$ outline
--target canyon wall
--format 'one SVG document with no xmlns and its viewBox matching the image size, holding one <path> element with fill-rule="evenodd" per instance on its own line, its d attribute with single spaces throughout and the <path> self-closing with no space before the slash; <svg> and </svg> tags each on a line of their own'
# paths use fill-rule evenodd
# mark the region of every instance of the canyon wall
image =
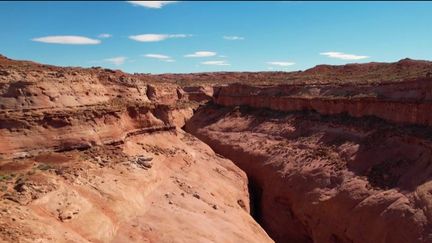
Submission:
<svg viewBox="0 0 432 243">
<path fill-rule="evenodd" d="M 159 85 L 149 84 L 142 80 L 137 79 L 120 72 L 114 72 L 98 69 L 62 68 L 53 67 L 47 68 L 37 64 L 24 65 L 23 63 L 10 60 L 7 67 L 0 77 L 0 135 L 4 138 L 0 142 L 0 156 L 5 158 L 28 156 L 47 149 L 64 150 L 111 143 L 122 140 L 130 134 L 151 129 L 161 130 L 168 130 L 183 125 L 185 120 L 192 115 L 192 110 L 194 106 L 178 86 L 171 84 Z"/>
<path fill-rule="evenodd" d="M 200 108 L 187 123 L 185 129 L 206 143 L 216 152 L 232 160 L 248 175 L 253 215 L 271 237 L 277 242 L 354 243 L 370 242 L 389 243 L 419 242 L 432 242 L 432 150 L 431 129 L 405 126 L 397 126 L 372 118 L 354 118 L 344 115 L 322 116 L 314 112 L 283 112 L 245 107 L 225 107 L 209 104 Z"/>
<path fill-rule="evenodd" d="M 369 84 L 350 84 L 258 85 L 232 84 L 215 88 L 213 102 L 200 107 L 184 128 L 209 145 L 218 153 L 232 160 L 248 175 L 251 198 L 251 208 L 256 219 L 276 242 L 316 242 L 320 243 L 361 242 L 432 242 L 432 201 L 430 196 L 432 172 L 432 142 L 430 138 L 432 121 L 432 78 L 424 78 L 404 81 Z"/>
<path fill-rule="evenodd" d="M 432 125 L 432 113 L 428 112 L 432 109 L 432 78 L 402 82 L 370 85 L 371 84 L 355 85 L 350 84 L 344 85 L 287 85 L 265 86 L 251 86 L 240 84 L 234 84 L 220 87 L 215 94 L 215 103 L 224 106 L 238 106 L 244 105 L 256 108 L 266 108 L 279 111 L 300 111 L 307 110 L 316 111 L 323 115 L 330 115 L 346 113 L 353 117 L 359 117 L 374 116 L 388 121 L 402 124 L 425 125 Z"/>
<path fill-rule="evenodd" d="M 22 61 L 14 61 L 0 56 L 0 241 L 9 242 L 273 242 L 249 214 L 249 199 L 246 174 L 230 161 L 217 155 L 205 144 L 180 129 L 191 116 L 198 103 L 188 99 L 188 94 L 173 83 L 154 84 L 146 78 L 117 71 L 98 68 L 63 68 Z"/>
</svg>

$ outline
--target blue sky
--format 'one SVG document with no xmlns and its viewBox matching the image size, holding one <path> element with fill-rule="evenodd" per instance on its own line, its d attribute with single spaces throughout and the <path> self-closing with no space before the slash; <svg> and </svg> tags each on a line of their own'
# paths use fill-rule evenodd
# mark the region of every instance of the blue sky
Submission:
<svg viewBox="0 0 432 243">
<path fill-rule="evenodd" d="M 161 3 L 96 2 L 0 2 L 0 53 L 14 59 L 23 59 L 61 66 L 99 66 L 131 72 L 150 73 L 179 73 L 213 71 L 262 71 L 281 70 L 286 71 L 303 70 L 319 64 L 336 64 L 368 62 L 374 61 L 387 62 L 407 58 L 432 60 L 432 2 L 187 2 Z"/>
</svg>

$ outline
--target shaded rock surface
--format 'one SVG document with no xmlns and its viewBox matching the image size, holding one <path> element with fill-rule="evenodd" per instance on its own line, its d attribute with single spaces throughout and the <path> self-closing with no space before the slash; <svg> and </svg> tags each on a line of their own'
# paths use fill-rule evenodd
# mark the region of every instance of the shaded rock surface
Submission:
<svg viewBox="0 0 432 243">
<path fill-rule="evenodd" d="M 432 149 L 431 128 L 403 127 L 390 124 L 378 119 L 372 118 L 355 119 L 348 116 L 323 116 L 314 112 L 306 112 L 286 113 L 242 107 L 224 107 L 209 105 L 198 110 L 186 126 L 186 130 L 208 144 L 218 153 L 230 159 L 246 172 L 253 190 L 253 201 L 258 221 L 276 242 L 432 242 L 432 217 L 430 192 L 432 191 Z"/>
</svg>

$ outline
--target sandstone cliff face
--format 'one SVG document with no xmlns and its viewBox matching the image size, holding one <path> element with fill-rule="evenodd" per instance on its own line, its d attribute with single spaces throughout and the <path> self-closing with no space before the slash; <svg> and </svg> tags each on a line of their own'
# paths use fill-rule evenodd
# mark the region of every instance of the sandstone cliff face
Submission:
<svg viewBox="0 0 432 243">
<path fill-rule="evenodd" d="M 432 198 L 428 196 L 432 190 L 432 154 L 430 137 L 432 121 L 432 80 L 428 77 L 396 82 L 368 83 L 293 84 L 258 86 L 234 84 L 215 88 L 213 103 L 200 108 L 186 125 L 185 129 L 210 145 L 215 151 L 234 161 L 248 175 L 253 215 L 276 242 L 432 242 Z M 317 67 L 314 72 L 325 72 L 327 67 Z"/>
<path fill-rule="evenodd" d="M 98 69 L 65 68 L 45 67 L 39 64 L 29 64 L 10 60 L 4 62 L 2 68 L 8 71 L 1 76 L 0 91 L 0 134 L 4 139 L 0 143 L 0 157 L 20 157 L 36 154 L 45 149 L 62 150 L 106 144 L 122 140 L 130 134 L 151 129 L 164 130 L 183 125 L 184 119 L 191 116 L 194 105 L 177 93 L 181 90 L 178 86 L 168 84 L 162 85 L 146 84 L 144 80 L 113 71 Z"/>
<path fill-rule="evenodd" d="M 359 117 L 374 116 L 392 122 L 404 124 L 425 125 L 432 125 L 432 113 L 426 111 L 432 110 L 432 79 L 421 79 L 399 83 L 389 83 L 377 85 L 301 85 L 285 85 L 264 87 L 236 84 L 220 87 L 215 97 L 215 103 L 225 106 L 233 106 L 244 105 L 256 108 L 266 108 L 279 111 L 300 111 L 307 110 L 316 111 L 323 115 L 330 115 L 346 113 L 353 117 Z"/>
<path fill-rule="evenodd" d="M 284 113 L 252 108 L 226 108 L 208 105 L 199 109 L 187 124 L 185 129 L 208 144 L 217 152 L 232 160 L 247 173 L 251 190 L 252 212 L 263 227 L 276 242 L 413 242 L 432 242 L 432 183 L 432 142 L 429 135 L 432 131 L 428 128 L 404 127 L 392 125 L 376 119 L 369 118 L 355 119 L 348 116 L 321 116 L 317 113 Z"/>
<path fill-rule="evenodd" d="M 180 129 L 192 113 L 197 104 L 188 100 L 186 93 L 176 85 L 151 83 L 145 78 L 116 71 L 100 69 L 62 68 L 0 58 L 0 205 L 0 241 L 13 242 L 273 242 L 249 214 L 249 202 L 246 175 L 229 160 L 219 157 L 206 145 Z"/>
<path fill-rule="evenodd" d="M 214 92 L 214 87 L 210 86 L 189 86 L 181 88 L 188 94 L 188 96 L 189 100 L 191 100 L 199 102 L 208 101 L 212 100 Z"/>
</svg>

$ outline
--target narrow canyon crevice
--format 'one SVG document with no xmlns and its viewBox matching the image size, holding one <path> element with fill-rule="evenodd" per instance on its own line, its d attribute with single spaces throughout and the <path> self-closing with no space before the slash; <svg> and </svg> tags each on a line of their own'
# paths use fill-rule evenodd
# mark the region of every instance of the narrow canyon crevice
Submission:
<svg viewBox="0 0 432 243">
<path fill-rule="evenodd" d="M 408 205 L 424 203 L 416 196 L 408 200 L 401 188 L 411 190 L 428 181 L 431 172 L 428 165 L 430 153 L 428 137 L 420 134 L 430 131 L 424 127 L 395 125 L 376 118 L 355 118 L 344 115 L 328 115 L 322 116 L 316 112 L 284 112 L 246 107 L 225 107 L 209 103 L 199 108 L 183 128 L 187 132 L 192 134 L 208 145 L 217 153 L 231 160 L 247 174 L 249 182 L 250 212 L 252 216 L 263 228 L 271 238 L 277 242 L 327 242 L 331 243 L 352 242 L 398 242 L 418 237 L 431 229 L 419 227 L 415 217 L 393 217 L 395 212 L 402 213 L 408 209 L 421 215 L 424 211 Z M 407 206 L 397 206 L 404 201 Z M 415 175 L 414 179 L 408 179 L 409 175 Z M 418 242 L 429 242 L 426 238 Z M 365 225 L 365 220 L 371 223 Z"/>
<path fill-rule="evenodd" d="M 250 213 L 257 223 L 261 224 L 262 220 L 262 198 L 263 190 L 261 186 L 252 178 L 248 176 L 248 188 L 250 204 Z"/>
<path fill-rule="evenodd" d="M 313 242 L 312 237 L 308 232 L 307 227 L 300 222 L 293 213 L 287 198 L 284 197 L 283 182 L 271 168 L 266 166 L 262 161 L 266 161 L 267 158 L 260 157 L 256 157 L 243 151 L 236 149 L 235 146 L 225 145 L 195 133 L 194 135 L 212 148 L 215 152 L 232 161 L 242 170 L 246 173 L 248 180 L 248 186 L 250 209 L 250 214 L 255 220 L 275 242 L 286 243 L 296 242 L 303 243 L 309 243 Z M 277 194 L 273 190 L 281 190 Z"/>
<path fill-rule="evenodd" d="M 284 188 L 283 182 L 273 170 L 264 163 L 268 158 L 248 153 L 240 149 L 234 145 L 224 144 L 220 141 L 211 139 L 198 132 L 187 124 L 183 129 L 192 134 L 212 148 L 212 150 L 235 163 L 238 167 L 246 173 L 248 180 L 248 185 L 250 208 L 250 214 L 255 220 L 275 242 L 287 243 L 291 242 L 308 243 L 313 242 L 306 228 L 300 221 L 296 219 L 289 204 L 284 196 L 284 190 L 279 189 Z M 277 194 L 273 190 L 280 190 Z"/>
</svg>

